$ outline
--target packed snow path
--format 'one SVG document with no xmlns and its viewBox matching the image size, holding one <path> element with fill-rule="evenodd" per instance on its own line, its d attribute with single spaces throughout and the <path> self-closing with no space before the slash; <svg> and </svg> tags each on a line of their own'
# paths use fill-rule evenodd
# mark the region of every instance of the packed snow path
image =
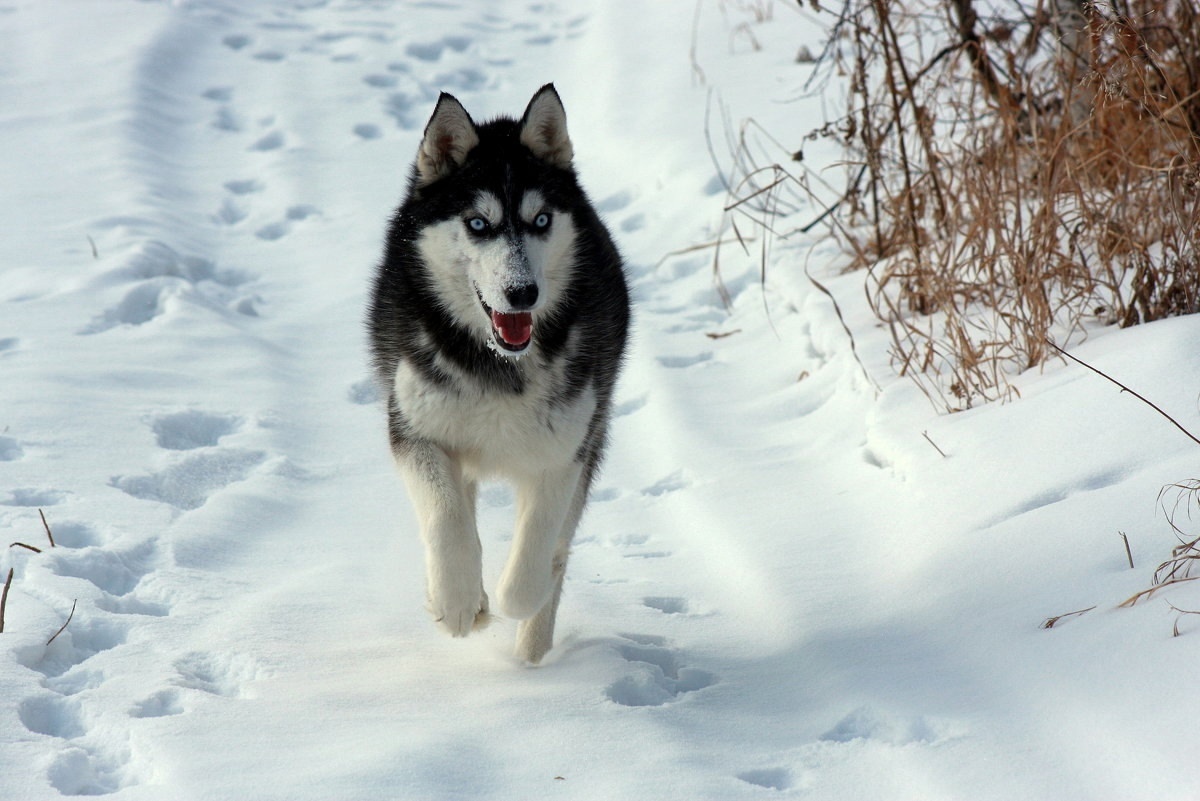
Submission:
<svg viewBox="0 0 1200 801">
<path fill-rule="evenodd" d="M 780 244 L 765 289 L 754 254 L 723 256 L 729 311 L 713 287 L 711 252 L 687 249 L 716 239 L 725 195 L 703 135 L 710 90 L 793 131 L 820 126 L 819 109 L 779 103 L 795 96 L 794 47 L 823 35 L 782 8 L 750 37 L 779 47 L 749 48 L 729 4 L 691 3 L 220 2 L 74 4 L 23 0 L 0 7 L 3 185 L 9 221 L 0 251 L 0 534 L 43 549 L 9 548 L 0 567 L 15 572 L 0 649 L 0 799 L 103 795 L 129 799 L 534 798 L 1189 798 L 1200 789 L 1182 754 L 1200 709 L 1176 684 L 1194 669 L 1200 633 L 1189 620 L 1177 639 L 1161 603 L 1113 613 L 1114 604 L 1147 585 L 1149 570 L 1129 571 L 1115 532 L 1127 530 L 1140 568 L 1164 558 L 1173 540 L 1153 502 L 1161 485 L 1196 475 L 1187 442 L 1092 378 L 1064 367 L 1026 380 L 1021 403 L 938 419 L 912 388 L 888 377 L 885 346 L 828 242 Z M 502 621 L 464 641 L 443 637 L 425 614 L 422 555 L 409 506 L 392 468 L 365 357 L 362 315 L 368 279 L 436 93 L 450 90 L 479 118 L 520 111 L 533 90 L 552 79 L 564 98 L 581 177 L 625 252 L 637 303 L 636 339 L 621 385 L 611 452 L 573 551 L 556 647 L 543 667 L 528 670 L 509 656 L 515 623 Z M 1194 410 L 1197 321 L 1179 320 L 1099 340 L 1083 352 L 1186 414 Z M 494 587 L 511 528 L 512 496 L 498 484 L 481 493 L 486 579 Z M 833 308 L 794 266 L 825 264 L 882 396 L 862 374 Z M 1099 610 L 1044 632 L 1044 618 L 1095 604 Z M 1200 606 L 1195 592 L 1171 596 L 1182 608 Z M 58 539 L 46 548 L 39 507 Z"/>
</svg>

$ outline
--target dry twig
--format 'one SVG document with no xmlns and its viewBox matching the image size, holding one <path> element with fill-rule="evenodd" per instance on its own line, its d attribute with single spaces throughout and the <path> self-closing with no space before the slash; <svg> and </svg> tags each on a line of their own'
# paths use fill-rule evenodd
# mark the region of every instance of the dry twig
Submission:
<svg viewBox="0 0 1200 801">
<path fill-rule="evenodd" d="M 45 515 L 42 509 L 39 508 L 39 514 L 48 539 L 52 548 L 57 547 L 50 527 L 48 523 Z"/>
<path fill-rule="evenodd" d="M 14 574 L 14 569 L 10 568 L 8 572 L 6 580 L 4 584 L 2 593 L 0 593 L 0 633 L 4 632 L 6 606 L 10 588 Z"/>
<path fill-rule="evenodd" d="M 73 602 L 72 607 L 67 619 L 64 623 L 47 642 L 46 645 L 48 646 L 64 632 L 72 619 L 77 605 L 77 598 Z"/>
<path fill-rule="evenodd" d="M 1097 606 L 1092 606 L 1087 608 L 1063 614 L 1049 618 L 1040 626 L 1044 629 L 1052 629 L 1057 623 L 1065 618 L 1076 616 L 1080 616 L 1090 611 L 1094 610 Z"/>
</svg>

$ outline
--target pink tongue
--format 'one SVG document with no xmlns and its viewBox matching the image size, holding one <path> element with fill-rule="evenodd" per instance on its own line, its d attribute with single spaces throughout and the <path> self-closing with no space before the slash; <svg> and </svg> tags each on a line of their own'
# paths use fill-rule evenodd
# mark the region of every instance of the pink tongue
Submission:
<svg viewBox="0 0 1200 801">
<path fill-rule="evenodd" d="M 532 332 L 532 314 L 528 312 L 511 313 L 509 314 L 492 311 L 492 318 L 493 326 L 507 344 L 514 346 L 522 346 L 530 340 Z"/>
</svg>

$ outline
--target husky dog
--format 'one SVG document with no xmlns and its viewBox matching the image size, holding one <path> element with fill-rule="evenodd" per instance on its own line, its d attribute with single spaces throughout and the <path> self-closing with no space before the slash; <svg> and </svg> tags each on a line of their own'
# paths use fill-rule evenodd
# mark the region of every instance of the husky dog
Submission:
<svg viewBox="0 0 1200 801">
<path fill-rule="evenodd" d="M 535 93 L 520 120 L 505 117 L 477 125 L 455 97 L 442 93 L 425 130 L 409 180 L 408 195 L 392 219 L 369 310 L 370 341 L 377 375 L 386 395 L 391 446 L 416 511 L 426 551 L 428 604 L 435 621 L 454 636 L 464 636 L 489 622 L 475 509 L 477 481 L 494 476 L 514 484 L 518 506 L 511 550 L 496 591 L 501 612 L 519 623 L 516 656 L 535 664 L 549 651 L 571 541 L 604 451 L 615 383 L 625 348 L 630 310 L 621 257 L 577 181 L 562 102 L 551 84 Z"/>
</svg>

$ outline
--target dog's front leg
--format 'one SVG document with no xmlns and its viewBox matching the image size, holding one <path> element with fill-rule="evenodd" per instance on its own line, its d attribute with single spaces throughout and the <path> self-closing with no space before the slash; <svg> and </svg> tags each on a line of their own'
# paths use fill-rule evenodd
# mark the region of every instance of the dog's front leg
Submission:
<svg viewBox="0 0 1200 801">
<path fill-rule="evenodd" d="M 426 551 L 427 585 L 430 611 L 436 622 L 454 636 L 466 636 L 473 629 L 483 627 L 489 621 L 488 602 L 482 583 L 482 552 L 475 521 L 475 484 L 464 478 L 460 463 L 442 448 L 430 442 L 408 442 L 398 455 L 398 462 L 417 514 Z"/>
<path fill-rule="evenodd" d="M 556 553 L 570 544 L 563 542 L 564 527 L 581 479 L 582 466 L 573 462 L 565 467 L 548 469 L 518 484 L 518 503 L 516 527 L 511 551 L 498 586 L 500 607 L 506 615 L 519 620 L 528 619 L 546 606 L 555 590 L 556 577 L 554 571 Z"/>
</svg>

